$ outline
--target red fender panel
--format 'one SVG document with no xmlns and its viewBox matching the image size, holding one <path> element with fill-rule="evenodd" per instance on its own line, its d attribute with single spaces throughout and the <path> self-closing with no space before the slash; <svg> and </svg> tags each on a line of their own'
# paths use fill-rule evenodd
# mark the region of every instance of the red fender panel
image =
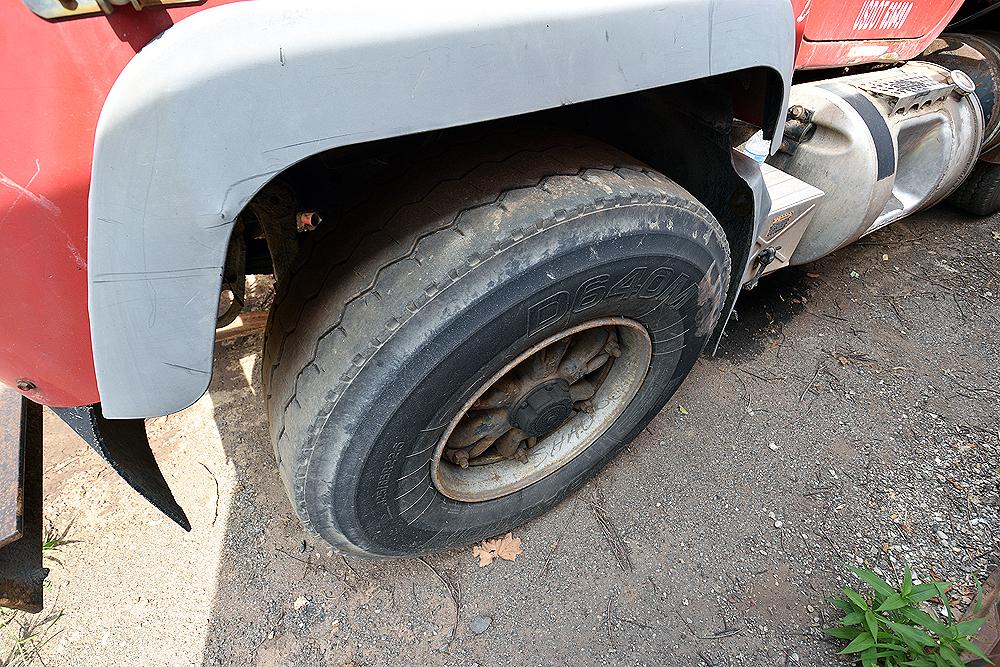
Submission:
<svg viewBox="0 0 1000 667">
<path fill-rule="evenodd" d="M 99 15 L 49 22 L 36 16 L 17 0 L 6 0 L 0 4 L 3 37 L 0 43 L 0 265 L 0 383 L 16 387 L 35 402 L 62 407 L 85 405 L 99 401 L 93 363 L 87 307 L 87 210 L 95 127 L 107 93 L 126 64 L 145 44 L 177 21 L 197 11 L 233 0 L 218 0 L 170 9 L 148 8 L 138 13 L 129 6 L 119 7 L 110 16 Z"/>
</svg>

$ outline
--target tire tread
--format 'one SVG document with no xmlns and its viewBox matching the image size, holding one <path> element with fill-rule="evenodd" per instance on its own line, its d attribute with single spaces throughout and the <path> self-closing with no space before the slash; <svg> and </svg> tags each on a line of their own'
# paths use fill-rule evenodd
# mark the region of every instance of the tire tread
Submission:
<svg viewBox="0 0 1000 667">
<path fill-rule="evenodd" d="M 345 222 L 360 217 L 349 248 L 344 247 L 340 226 L 316 237 L 277 292 L 265 336 L 262 374 L 276 457 L 297 513 L 308 530 L 318 532 L 306 507 L 305 485 L 319 421 L 301 392 L 325 392 L 334 406 L 376 351 L 431 299 L 485 260 L 520 242 L 583 211 L 559 209 L 532 225 L 516 229 L 485 247 L 477 246 L 473 231 L 493 216 L 504 214 L 540 192 L 569 187 L 605 190 L 608 195 L 596 209 L 639 203 L 659 203 L 696 212 L 708 222 L 712 235 L 726 244 L 724 232 L 711 214 L 679 186 L 638 161 L 605 144 L 573 135 L 546 140 L 540 149 L 538 139 L 529 135 L 516 142 L 507 137 L 504 155 L 485 149 L 486 158 L 464 146 L 450 160 L 447 152 L 428 159 L 441 169 L 437 178 L 428 178 L 429 170 L 413 169 L 423 192 L 414 194 L 414 183 L 403 183 L 395 197 L 362 204 L 345 217 Z M 462 260 L 410 292 L 400 302 L 401 266 L 411 261 L 418 272 L 447 243 L 467 245 Z M 340 311 L 320 330 L 310 319 L 309 305 L 328 296 L 328 285 L 337 295 Z M 320 351 L 328 344 L 335 345 L 338 369 L 320 368 Z M 337 371 L 336 382 L 325 379 L 319 387 L 311 384 L 327 370 Z M 362 320 L 380 315 L 381 329 L 367 327 Z M 623 194 L 621 183 L 643 185 Z M 333 546 L 352 551 L 347 540 Z M 351 334 L 368 330 L 367 336 Z"/>
<path fill-rule="evenodd" d="M 1000 211 L 1000 165 L 980 161 L 965 182 L 950 196 L 949 201 L 957 207 L 970 214 L 980 216 L 988 216 Z"/>
</svg>

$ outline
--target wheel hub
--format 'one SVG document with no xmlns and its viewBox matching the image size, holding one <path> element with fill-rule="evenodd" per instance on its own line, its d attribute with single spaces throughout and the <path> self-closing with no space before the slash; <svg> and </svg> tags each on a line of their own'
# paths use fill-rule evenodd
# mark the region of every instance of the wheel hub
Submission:
<svg viewBox="0 0 1000 667">
<path fill-rule="evenodd" d="M 459 411 L 440 438 L 432 463 L 432 479 L 440 492 L 458 501 L 479 502 L 512 493 L 558 470 L 600 437 L 624 410 L 644 380 L 652 356 L 652 340 L 640 323 L 623 318 L 603 318 L 581 324 L 556 334 L 520 354 L 480 387 Z"/>
<path fill-rule="evenodd" d="M 569 382 L 560 378 L 538 385 L 511 409 L 510 416 L 511 424 L 531 436 L 542 437 L 557 429 L 573 412 L 574 404 L 571 396 Z"/>
</svg>

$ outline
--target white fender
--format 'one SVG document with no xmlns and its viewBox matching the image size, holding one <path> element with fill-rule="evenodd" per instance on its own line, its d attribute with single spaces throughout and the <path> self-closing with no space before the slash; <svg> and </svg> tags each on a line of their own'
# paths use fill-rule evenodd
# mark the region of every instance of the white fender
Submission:
<svg viewBox="0 0 1000 667">
<path fill-rule="evenodd" d="M 103 413 L 110 418 L 152 417 L 177 411 L 196 401 L 209 385 L 222 268 L 233 220 L 254 194 L 275 174 L 309 156 L 338 146 L 498 118 L 755 67 L 770 67 L 784 79 L 786 100 L 793 65 L 795 36 L 791 7 L 787 0 L 513 0 L 493 4 L 458 0 L 371 0 L 360 4 L 320 0 L 255 0 L 206 9 L 176 24 L 131 60 L 111 90 L 97 127 L 90 200 L 89 239 L 89 303 L 94 355 Z"/>
</svg>

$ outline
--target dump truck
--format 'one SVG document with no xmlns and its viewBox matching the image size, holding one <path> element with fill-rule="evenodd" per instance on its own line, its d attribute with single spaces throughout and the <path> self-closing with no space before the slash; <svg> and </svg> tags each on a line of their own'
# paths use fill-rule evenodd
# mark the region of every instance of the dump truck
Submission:
<svg viewBox="0 0 1000 667">
<path fill-rule="evenodd" d="M 701 355 L 715 351 L 742 293 L 775 271 L 815 260 L 944 199 L 976 216 L 1000 210 L 1000 33 L 989 31 L 1000 17 L 998 0 L 512 0 L 503 3 L 293 0 L 9 0 L 0 7 L 0 100 L 0 385 L 0 603 L 27 609 L 41 607 L 41 405 L 70 425 L 137 491 L 184 529 L 190 523 L 156 464 L 142 420 L 178 412 L 198 400 L 210 385 L 217 333 L 245 308 L 247 276 L 273 274 L 275 285 L 259 365 L 277 469 L 302 525 L 344 554 L 375 558 L 411 557 L 500 535 L 553 507 L 601 470 L 667 403 Z"/>
</svg>

